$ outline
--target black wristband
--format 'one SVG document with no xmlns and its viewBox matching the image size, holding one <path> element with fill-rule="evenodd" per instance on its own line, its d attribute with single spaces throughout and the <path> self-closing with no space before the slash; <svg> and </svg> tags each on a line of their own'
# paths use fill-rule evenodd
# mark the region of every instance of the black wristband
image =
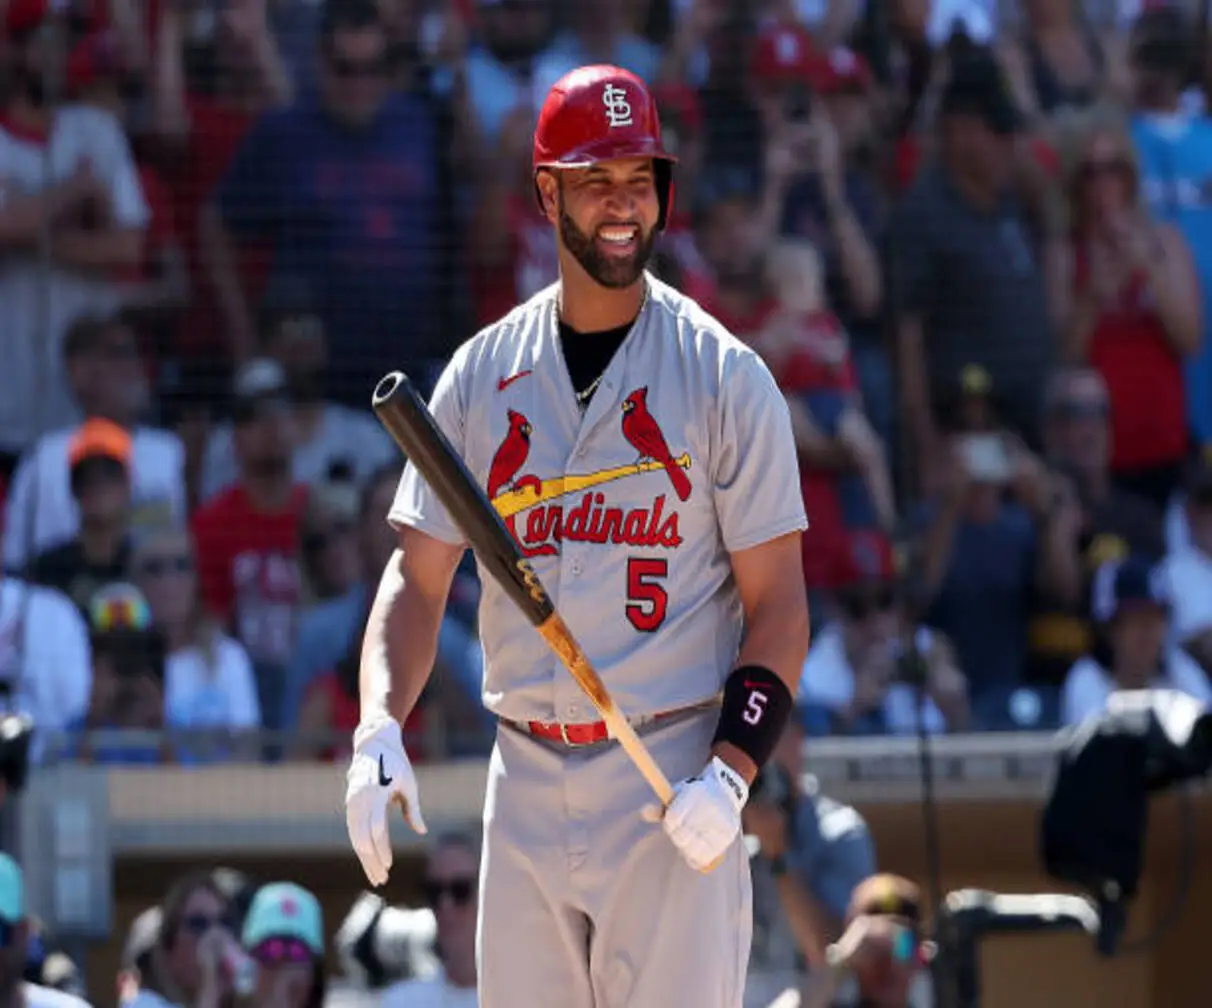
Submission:
<svg viewBox="0 0 1212 1008">
<path fill-rule="evenodd" d="M 794 705 L 794 698 L 784 681 L 770 669 L 756 665 L 746 665 L 733 670 L 725 685 L 720 719 L 712 744 L 727 742 L 737 747 L 752 759 L 759 769 L 768 761 L 791 715 Z"/>
</svg>

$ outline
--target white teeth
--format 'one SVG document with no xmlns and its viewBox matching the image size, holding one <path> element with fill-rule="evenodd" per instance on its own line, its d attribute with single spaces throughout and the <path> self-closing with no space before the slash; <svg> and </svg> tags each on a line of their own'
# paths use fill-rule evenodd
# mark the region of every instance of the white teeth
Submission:
<svg viewBox="0 0 1212 1008">
<path fill-rule="evenodd" d="M 637 230 L 633 227 L 610 227 L 599 229 L 599 236 L 604 240 L 613 243 L 624 244 L 630 242 L 635 236 Z"/>
</svg>

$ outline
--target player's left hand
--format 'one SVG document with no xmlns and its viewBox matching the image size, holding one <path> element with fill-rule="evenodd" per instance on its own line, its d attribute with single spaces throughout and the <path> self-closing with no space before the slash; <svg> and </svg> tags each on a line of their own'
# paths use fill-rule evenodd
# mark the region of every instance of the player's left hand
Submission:
<svg viewBox="0 0 1212 1008">
<path fill-rule="evenodd" d="M 702 873 L 715 866 L 741 832 L 741 811 L 748 798 L 748 786 L 742 776 L 718 757 L 714 757 L 699 775 L 681 782 L 675 788 L 675 797 L 662 816 L 663 829 L 691 866 Z"/>
</svg>

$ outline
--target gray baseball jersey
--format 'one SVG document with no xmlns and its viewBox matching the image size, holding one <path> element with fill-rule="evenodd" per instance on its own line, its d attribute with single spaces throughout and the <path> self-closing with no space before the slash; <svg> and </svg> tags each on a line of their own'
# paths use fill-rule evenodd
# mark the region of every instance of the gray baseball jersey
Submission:
<svg viewBox="0 0 1212 1008">
<path fill-rule="evenodd" d="M 437 384 L 430 406 L 436 420 L 496 506 L 625 716 L 649 715 L 706 701 L 720 691 L 738 653 L 743 619 L 728 555 L 807 527 L 790 422 L 783 397 L 762 360 L 689 299 L 649 275 L 646 301 L 633 327 L 607 368 L 587 409 L 582 414 L 564 363 L 558 330 L 557 286 L 549 287 L 459 347 Z M 479 621 L 485 659 L 484 705 L 510 721 L 597 721 L 592 705 L 528 621 L 491 579 L 485 579 Z M 396 527 L 411 526 L 448 543 L 464 544 L 463 534 L 412 466 L 406 467 L 389 518 Z"/>
</svg>

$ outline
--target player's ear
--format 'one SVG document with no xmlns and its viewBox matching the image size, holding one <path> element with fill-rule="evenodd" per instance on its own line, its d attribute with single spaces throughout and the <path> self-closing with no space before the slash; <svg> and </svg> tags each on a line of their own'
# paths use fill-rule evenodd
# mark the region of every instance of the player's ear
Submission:
<svg viewBox="0 0 1212 1008">
<path fill-rule="evenodd" d="M 559 219 L 559 182 L 554 172 L 541 170 L 535 175 L 535 186 L 541 209 L 545 217 L 553 224 L 557 223 Z"/>
</svg>

